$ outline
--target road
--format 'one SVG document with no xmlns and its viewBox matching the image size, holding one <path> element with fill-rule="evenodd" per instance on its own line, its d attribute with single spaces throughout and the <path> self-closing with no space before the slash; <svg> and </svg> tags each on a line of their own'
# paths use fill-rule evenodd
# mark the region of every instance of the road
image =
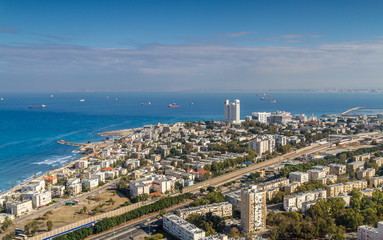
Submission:
<svg viewBox="0 0 383 240">
<path fill-rule="evenodd" d="M 133 220 L 125 224 L 120 225 L 115 228 L 110 230 L 107 232 L 87 238 L 87 240 L 106 240 L 111 239 L 116 240 L 121 239 L 128 239 L 131 237 L 135 237 L 145 232 L 141 229 L 144 227 L 149 227 L 148 225 L 153 223 L 158 220 L 155 218 L 159 212 L 157 212 L 141 217 L 143 218 Z M 191 200 L 185 202 L 171 207 L 166 209 L 167 212 L 176 210 L 184 207 L 192 202 Z M 150 229 L 147 229 L 149 234 Z"/>
</svg>

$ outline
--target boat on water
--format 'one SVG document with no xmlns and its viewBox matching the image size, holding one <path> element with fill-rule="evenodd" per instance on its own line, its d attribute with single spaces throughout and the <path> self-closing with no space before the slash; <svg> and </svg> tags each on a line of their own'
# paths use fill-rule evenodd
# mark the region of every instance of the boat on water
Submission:
<svg viewBox="0 0 383 240">
<path fill-rule="evenodd" d="M 189 105 L 194 105 L 194 102 L 190 102 Z"/>
<path fill-rule="evenodd" d="M 151 102 L 146 102 L 148 103 L 141 103 L 141 106 L 146 106 L 151 105 Z"/>
<path fill-rule="evenodd" d="M 35 108 L 44 108 L 47 106 L 43 104 L 40 106 L 29 106 L 28 108 L 32 109 Z"/>
<path fill-rule="evenodd" d="M 82 102 L 85 102 L 85 99 L 81 99 L 78 101 Z"/>
<path fill-rule="evenodd" d="M 272 101 L 269 102 L 271 103 L 276 103 L 278 101 L 274 100 Z"/>
<path fill-rule="evenodd" d="M 169 104 L 168 107 L 170 108 L 181 107 L 175 103 L 171 104 Z"/>
<path fill-rule="evenodd" d="M 51 96 L 50 94 L 50 98 L 54 98 L 54 97 L 53 93 Z"/>
<path fill-rule="evenodd" d="M 274 99 L 262 97 L 261 98 L 260 100 L 272 100 Z"/>
<path fill-rule="evenodd" d="M 4 101 L 4 98 L 0 98 L 0 101 Z"/>
<path fill-rule="evenodd" d="M 259 97 L 266 96 L 266 94 L 264 93 L 262 94 L 256 94 L 256 96 L 261 96 Z"/>
</svg>

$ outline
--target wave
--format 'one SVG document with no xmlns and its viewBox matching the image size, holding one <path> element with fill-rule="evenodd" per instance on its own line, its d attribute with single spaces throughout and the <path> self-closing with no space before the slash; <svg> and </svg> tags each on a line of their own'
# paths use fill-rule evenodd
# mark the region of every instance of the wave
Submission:
<svg viewBox="0 0 383 240">
<path fill-rule="evenodd" d="M 71 160 L 73 160 L 75 159 L 77 154 L 73 154 L 73 155 L 62 157 L 63 156 L 58 156 L 47 159 L 43 160 L 45 161 L 37 162 L 36 162 L 32 164 L 43 165 L 41 164 L 50 165 L 63 165 Z"/>
</svg>

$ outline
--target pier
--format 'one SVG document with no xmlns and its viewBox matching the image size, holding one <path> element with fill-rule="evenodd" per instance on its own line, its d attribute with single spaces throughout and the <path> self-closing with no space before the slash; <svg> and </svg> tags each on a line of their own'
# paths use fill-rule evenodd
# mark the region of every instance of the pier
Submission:
<svg viewBox="0 0 383 240">
<path fill-rule="evenodd" d="M 383 108 L 370 108 L 362 106 L 363 107 L 355 107 L 348 110 L 344 112 L 337 114 L 327 114 L 322 116 L 325 117 L 334 117 L 351 116 L 361 116 L 357 114 L 355 115 L 347 115 L 350 114 L 352 112 L 363 109 L 366 110 L 383 110 Z"/>
<path fill-rule="evenodd" d="M 57 143 L 73 146 L 78 146 L 83 147 L 87 145 L 88 144 L 75 143 L 67 142 L 64 140 L 60 140 L 56 142 L 59 142 Z"/>
</svg>

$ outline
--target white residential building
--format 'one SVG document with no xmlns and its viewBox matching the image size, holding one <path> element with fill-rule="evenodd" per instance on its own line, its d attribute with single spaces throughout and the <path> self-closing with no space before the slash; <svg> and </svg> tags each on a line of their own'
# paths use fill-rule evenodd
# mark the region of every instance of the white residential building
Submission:
<svg viewBox="0 0 383 240">
<path fill-rule="evenodd" d="M 45 180 L 34 180 L 27 184 L 22 186 L 21 192 L 29 192 L 34 191 L 32 192 L 41 191 L 45 189 Z"/>
<path fill-rule="evenodd" d="M 186 240 L 198 240 L 205 237 L 205 232 L 194 225 L 179 217 L 173 214 L 168 214 L 163 217 L 163 228 L 169 233 L 179 239 Z"/>
<path fill-rule="evenodd" d="M 13 201 L 7 202 L 6 207 L 7 214 L 8 213 L 13 214 L 19 216 L 23 214 L 33 210 L 32 204 L 32 200 L 26 200 L 22 201 Z"/>
<path fill-rule="evenodd" d="M 85 186 L 89 187 L 89 190 L 93 190 L 95 188 L 99 185 L 99 183 L 98 179 L 83 179 L 82 182 L 83 186 Z"/>
<path fill-rule="evenodd" d="M 207 205 L 203 205 L 195 207 L 181 209 L 177 211 L 177 215 L 184 219 L 186 219 L 189 215 L 194 214 L 200 215 L 204 215 L 208 213 L 212 213 L 212 215 L 224 218 L 225 217 L 231 217 L 233 212 L 232 208 L 232 204 L 228 202 L 221 202 L 223 203 L 218 203 Z"/>
<path fill-rule="evenodd" d="M 48 205 L 51 201 L 52 203 L 52 193 L 49 191 L 44 191 L 46 192 L 38 193 L 37 193 L 32 196 L 32 205 L 35 207 L 39 207 Z"/>
<path fill-rule="evenodd" d="M 145 193 L 150 194 L 151 189 L 155 192 L 165 193 L 166 191 L 171 192 L 173 191 L 175 186 L 175 182 L 177 181 L 177 178 L 169 176 L 159 175 L 150 175 L 143 178 L 136 180 L 134 180 L 130 181 L 130 191 L 132 195 L 139 195 Z"/>
<path fill-rule="evenodd" d="M 313 201 L 317 201 L 319 199 L 326 198 L 327 194 L 326 190 L 322 189 L 317 189 L 317 190 L 300 193 L 293 195 L 285 196 L 283 202 L 283 206 L 286 211 L 297 211 L 298 209 L 302 209 L 302 204 L 305 202 Z"/>
<path fill-rule="evenodd" d="M 357 230 L 357 239 L 360 240 L 382 240 L 383 238 L 383 222 L 378 222 L 378 228 L 370 227 L 372 226 L 363 225 L 358 227 Z"/>
<path fill-rule="evenodd" d="M 103 172 L 96 172 L 98 173 L 94 173 L 92 176 L 92 179 L 96 179 L 100 182 L 105 182 L 105 173 Z"/>
<path fill-rule="evenodd" d="M 266 152 L 272 153 L 276 148 L 276 143 L 275 136 L 271 135 L 262 135 L 255 137 L 255 139 L 254 140 L 249 142 L 249 148 L 250 148 L 254 150 L 260 155 L 264 154 Z"/>
<path fill-rule="evenodd" d="M 289 179 L 291 182 L 295 181 L 300 183 L 304 183 L 309 181 L 309 174 L 304 172 L 300 172 L 296 171 L 297 172 L 291 172 L 289 175 Z"/>
<path fill-rule="evenodd" d="M 224 104 L 224 121 L 234 123 L 240 123 L 240 100 L 236 99 L 235 99 L 233 103 L 230 103 L 229 100 L 226 100 Z"/>
<path fill-rule="evenodd" d="M 267 118 L 272 114 L 268 112 L 253 112 L 252 115 L 252 119 L 255 121 L 257 121 L 261 123 L 267 123 Z"/>
</svg>

